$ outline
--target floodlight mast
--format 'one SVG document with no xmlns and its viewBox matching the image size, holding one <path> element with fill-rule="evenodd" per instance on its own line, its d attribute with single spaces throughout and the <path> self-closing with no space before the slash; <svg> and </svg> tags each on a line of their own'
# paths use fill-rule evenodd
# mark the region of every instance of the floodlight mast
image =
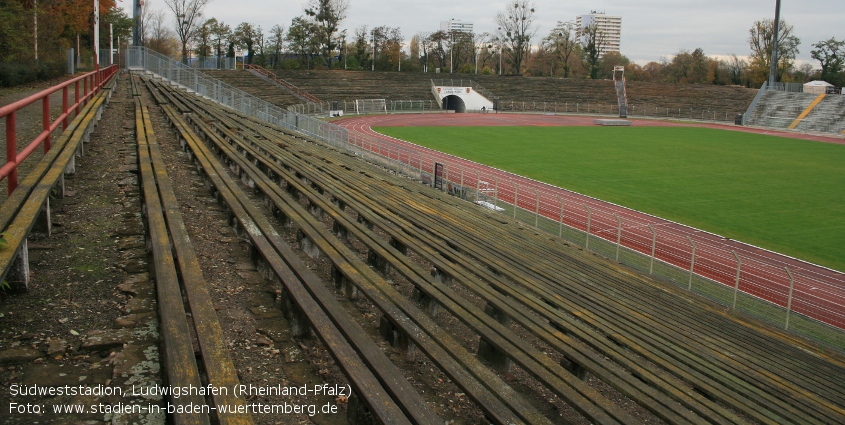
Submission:
<svg viewBox="0 0 845 425">
<path fill-rule="evenodd" d="M 778 47 L 780 12 L 781 0 L 776 0 L 775 18 L 773 28 L 773 38 L 770 69 L 769 87 L 773 87 L 776 82 L 777 78 Z"/>
<path fill-rule="evenodd" d="M 133 28 L 133 46 L 141 46 L 142 44 L 143 31 L 142 26 L 142 7 L 144 4 L 143 0 L 134 0 L 133 11 L 133 17 L 135 24 Z"/>
<path fill-rule="evenodd" d="M 99 40 L 99 26 L 100 22 L 99 5 L 99 0 L 94 0 L 94 63 L 95 71 L 99 71 L 100 62 L 99 61 L 99 49 L 100 45 Z"/>
</svg>

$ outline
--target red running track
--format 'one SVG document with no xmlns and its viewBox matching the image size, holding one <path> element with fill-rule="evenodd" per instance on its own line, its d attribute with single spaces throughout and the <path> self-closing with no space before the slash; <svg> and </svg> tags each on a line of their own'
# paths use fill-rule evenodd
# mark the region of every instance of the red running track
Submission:
<svg viewBox="0 0 845 425">
<path fill-rule="evenodd" d="M 673 265 L 724 284 L 732 292 L 736 284 L 740 291 L 767 300 L 783 307 L 789 305 L 790 271 L 794 280 L 791 304 L 791 310 L 845 330 L 845 274 L 760 248 L 573 192 L 488 166 L 379 134 L 372 130 L 371 126 L 592 126 L 595 117 L 513 114 L 420 114 L 416 115 L 385 115 L 344 118 L 331 122 L 347 129 L 349 142 L 364 150 L 371 151 L 429 173 L 433 172 L 435 162 L 446 164 L 447 180 L 458 185 L 489 193 L 502 201 L 513 204 L 515 199 L 519 207 L 573 228 L 607 240 Z M 694 126 L 764 134 L 832 143 L 845 144 L 845 139 L 834 136 L 810 135 L 720 124 L 689 124 L 654 120 L 628 119 L 636 126 Z"/>
</svg>

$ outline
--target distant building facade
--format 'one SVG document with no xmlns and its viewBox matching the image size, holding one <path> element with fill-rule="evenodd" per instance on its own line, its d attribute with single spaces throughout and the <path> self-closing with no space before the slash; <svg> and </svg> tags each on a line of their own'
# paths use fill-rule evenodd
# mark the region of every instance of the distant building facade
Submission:
<svg viewBox="0 0 845 425">
<path fill-rule="evenodd" d="M 473 33 L 473 23 L 468 22 L 464 22 L 460 20 L 454 19 L 446 21 L 441 21 L 440 26 L 440 30 L 448 33 L 451 32 L 458 32 Z"/>
<path fill-rule="evenodd" d="M 582 31 L 595 23 L 598 27 L 599 32 L 603 34 L 605 41 L 604 46 L 599 50 L 602 56 L 606 53 L 611 51 L 620 52 L 621 38 L 621 16 L 608 16 L 603 12 L 593 11 L 589 14 L 585 15 L 581 15 L 576 18 L 576 25 L 578 29 Z M 582 36 L 582 41 L 586 41 L 586 37 Z"/>
</svg>

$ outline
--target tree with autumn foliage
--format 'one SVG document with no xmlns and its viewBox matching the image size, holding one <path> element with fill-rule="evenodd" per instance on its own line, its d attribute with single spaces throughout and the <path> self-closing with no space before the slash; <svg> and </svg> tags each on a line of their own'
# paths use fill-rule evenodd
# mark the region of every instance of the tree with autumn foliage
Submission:
<svg viewBox="0 0 845 425">
<path fill-rule="evenodd" d="M 89 0 L 66 0 L 62 1 L 48 0 L 0 0 L 0 64 L 15 68 L 15 73 L 33 76 L 16 80 L 20 82 L 31 81 L 36 78 L 51 78 L 66 70 L 66 50 L 71 47 L 75 48 L 80 64 L 83 57 L 91 58 L 93 54 L 93 13 L 94 3 Z M 116 37 L 122 34 L 124 27 L 131 24 L 131 20 L 117 7 L 114 0 L 99 0 L 101 45 L 108 46 L 109 23 L 113 23 Z M 0 84 L 7 85 L 12 84 L 9 74 L 0 71 Z M 45 67 L 51 68 L 51 72 L 44 72 Z M 91 63 L 86 59 L 85 64 Z"/>
</svg>

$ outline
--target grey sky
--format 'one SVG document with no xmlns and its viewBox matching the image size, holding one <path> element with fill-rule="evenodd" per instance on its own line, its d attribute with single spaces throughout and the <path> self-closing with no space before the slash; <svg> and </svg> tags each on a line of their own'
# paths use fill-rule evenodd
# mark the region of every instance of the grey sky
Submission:
<svg viewBox="0 0 845 425">
<path fill-rule="evenodd" d="M 754 21 L 774 18 L 775 0 L 640 0 L 634 1 L 536 0 L 536 35 L 531 41 L 535 45 L 552 30 L 557 21 L 574 20 L 576 16 L 595 10 L 622 17 L 622 54 L 641 64 L 670 56 L 682 49 L 691 50 L 701 46 L 709 56 L 722 56 L 734 53 L 742 57 L 749 55 L 748 32 Z M 476 32 L 494 32 L 497 27 L 494 20 L 496 13 L 505 9 L 506 1 L 419 0 L 415 1 L 349 0 L 348 18 L 340 25 L 353 33 L 355 28 L 365 25 L 369 27 L 384 25 L 400 28 L 407 41 L 416 33 L 437 30 L 441 21 L 452 18 L 474 23 Z M 781 17 L 795 27 L 794 34 L 801 39 L 799 61 L 819 65 L 809 57 L 812 43 L 830 38 L 845 39 L 845 0 L 808 0 L 798 1 L 782 0 Z M 306 0 L 211 0 L 206 9 L 205 17 L 214 17 L 234 27 L 241 22 L 247 21 L 261 26 L 265 33 L 276 23 L 287 29 L 293 17 L 304 15 Z M 147 0 L 148 8 L 165 9 L 164 0 Z M 131 0 L 126 0 L 122 7 L 131 8 Z"/>
</svg>

